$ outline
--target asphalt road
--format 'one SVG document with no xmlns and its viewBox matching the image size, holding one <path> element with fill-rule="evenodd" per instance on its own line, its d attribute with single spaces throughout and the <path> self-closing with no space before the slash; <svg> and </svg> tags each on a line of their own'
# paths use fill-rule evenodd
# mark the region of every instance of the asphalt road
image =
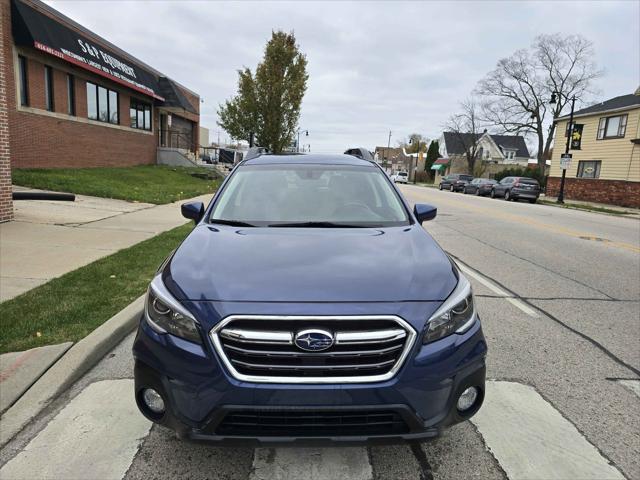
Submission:
<svg viewBox="0 0 640 480">
<path fill-rule="evenodd" d="M 640 220 L 470 196 L 405 185 L 401 189 L 409 201 L 436 204 L 439 216 L 424 227 L 456 260 L 472 282 L 489 347 L 487 397 L 484 407 L 473 421 L 453 427 L 439 440 L 419 445 L 314 449 L 277 449 L 225 448 L 179 442 L 169 431 L 149 424 L 137 413 L 128 392 L 132 387 L 131 335 L 0 452 L 0 478 L 230 478 L 234 479 L 311 478 L 385 479 L 530 478 L 640 478 Z"/>
</svg>

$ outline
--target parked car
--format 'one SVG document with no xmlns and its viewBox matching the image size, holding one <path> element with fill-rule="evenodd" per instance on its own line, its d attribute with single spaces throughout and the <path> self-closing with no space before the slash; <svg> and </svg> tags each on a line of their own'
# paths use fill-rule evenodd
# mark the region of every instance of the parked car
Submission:
<svg viewBox="0 0 640 480">
<path fill-rule="evenodd" d="M 532 203 L 536 203 L 541 191 L 538 181 L 532 178 L 524 177 L 505 177 L 498 183 L 492 186 L 491 192 L 490 194 L 491 198 L 502 197 L 507 201 L 514 200 L 525 199 Z"/>
<path fill-rule="evenodd" d="M 402 183 L 407 184 L 408 182 L 408 173 L 406 172 L 397 172 L 396 174 L 391 177 L 392 181 L 396 183 Z"/>
<path fill-rule="evenodd" d="M 493 184 L 494 185 L 498 183 L 495 180 L 486 178 L 474 178 L 473 180 L 465 185 L 463 189 L 463 193 L 468 194 L 475 194 L 476 196 L 480 196 L 489 195 L 491 192 Z"/>
<path fill-rule="evenodd" d="M 473 176 L 469 175 L 461 174 L 451 174 L 442 178 L 439 185 L 439 190 L 447 189 L 453 192 L 458 191 L 462 191 L 465 185 L 469 182 L 473 180 Z"/>
<path fill-rule="evenodd" d="M 417 203 L 412 210 L 378 165 L 352 156 L 288 155 L 265 155 L 241 162 L 225 181 L 207 208 L 200 201 L 182 204 L 182 214 L 197 225 L 159 269 L 148 290 L 133 349 L 136 402 L 141 412 L 150 420 L 175 430 L 180 438 L 221 442 L 284 443 L 305 442 L 326 443 L 415 441 L 438 436 L 444 428 L 469 419 L 480 409 L 484 398 L 486 343 L 469 281 L 421 224 L 436 217 L 436 207 Z"/>
</svg>

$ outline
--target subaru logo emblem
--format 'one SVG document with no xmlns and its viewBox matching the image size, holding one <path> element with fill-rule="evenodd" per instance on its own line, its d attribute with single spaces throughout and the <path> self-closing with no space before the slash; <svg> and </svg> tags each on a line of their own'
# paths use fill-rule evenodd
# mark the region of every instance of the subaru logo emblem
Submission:
<svg viewBox="0 0 640 480">
<path fill-rule="evenodd" d="M 334 343 L 334 338 L 332 334 L 323 330 L 310 329 L 298 332 L 295 336 L 294 342 L 297 347 L 303 350 L 313 352 L 317 352 L 325 350 L 331 347 Z"/>
</svg>

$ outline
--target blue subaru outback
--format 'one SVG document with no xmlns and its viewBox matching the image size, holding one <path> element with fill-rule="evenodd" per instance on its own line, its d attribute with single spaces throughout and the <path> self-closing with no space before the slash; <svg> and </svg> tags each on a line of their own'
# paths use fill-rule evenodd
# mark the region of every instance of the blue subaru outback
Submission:
<svg viewBox="0 0 640 480">
<path fill-rule="evenodd" d="M 484 396 L 486 344 L 469 282 L 423 227 L 421 222 L 435 218 L 436 208 L 424 204 L 411 208 L 377 164 L 351 156 L 263 155 L 238 164 L 207 208 L 201 203 L 183 204 L 181 213 L 197 223 L 193 231 L 162 265 L 150 285 L 133 350 L 135 361 L 135 397 L 140 410 L 148 419 L 173 429 L 184 439 L 267 444 L 343 442 L 348 443 L 412 441 L 436 437 L 445 427 L 468 419 L 480 409 Z"/>
</svg>

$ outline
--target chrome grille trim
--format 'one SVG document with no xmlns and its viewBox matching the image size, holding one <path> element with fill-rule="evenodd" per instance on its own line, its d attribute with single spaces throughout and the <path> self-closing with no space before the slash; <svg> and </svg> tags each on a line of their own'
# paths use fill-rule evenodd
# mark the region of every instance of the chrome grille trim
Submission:
<svg viewBox="0 0 640 480">
<path fill-rule="evenodd" d="M 231 315 L 220 321 L 209 333 L 216 352 L 231 375 L 237 380 L 258 383 L 325 384 L 348 383 L 368 383 L 385 381 L 393 378 L 404 364 L 415 343 L 418 334 L 409 323 L 396 315 L 309 316 Z M 253 350 L 249 347 L 245 349 L 231 345 L 224 346 L 222 342 L 223 338 L 242 343 L 273 344 L 282 347 L 293 344 L 294 332 L 252 330 L 236 328 L 224 328 L 236 320 L 248 320 L 305 321 L 312 325 L 314 321 L 356 321 L 379 320 L 395 322 L 400 328 L 390 328 L 379 330 L 369 330 L 342 332 L 336 332 L 336 344 L 341 346 L 371 344 L 381 345 L 381 349 L 371 349 L 351 351 L 320 352 Z M 357 371 L 364 369 L 390 367 L 385 373 L 372 375 L 328 376 L 285 376 L 276 374 L 287 370 L 312 371 L 318 367 L 307 365 L 280 365 L 277 358 L 314 358 L 335 358 L 345 361 L 344 365 L 324 365 L 324 369 Z M 241 352 L 243 356 L 250 356 L 254 354 L 273 359 L 273 364 L 255 364 L 251 362 L 228 358 L 223 348 L 235 349 Z M 267 369 L 274 371 L 274 375 L 253 375 L 239 372 L 234 365 L 239 367 Z M 402 348 L 397 360 L 377 361 L 375 357 L 391 354 Z M 404 339 L 404 344 L 386 347 L 382 344 Z M 362 359 L 367 356 L 364 364 L 350 364 L 349 359 Z"/>
</svg>

